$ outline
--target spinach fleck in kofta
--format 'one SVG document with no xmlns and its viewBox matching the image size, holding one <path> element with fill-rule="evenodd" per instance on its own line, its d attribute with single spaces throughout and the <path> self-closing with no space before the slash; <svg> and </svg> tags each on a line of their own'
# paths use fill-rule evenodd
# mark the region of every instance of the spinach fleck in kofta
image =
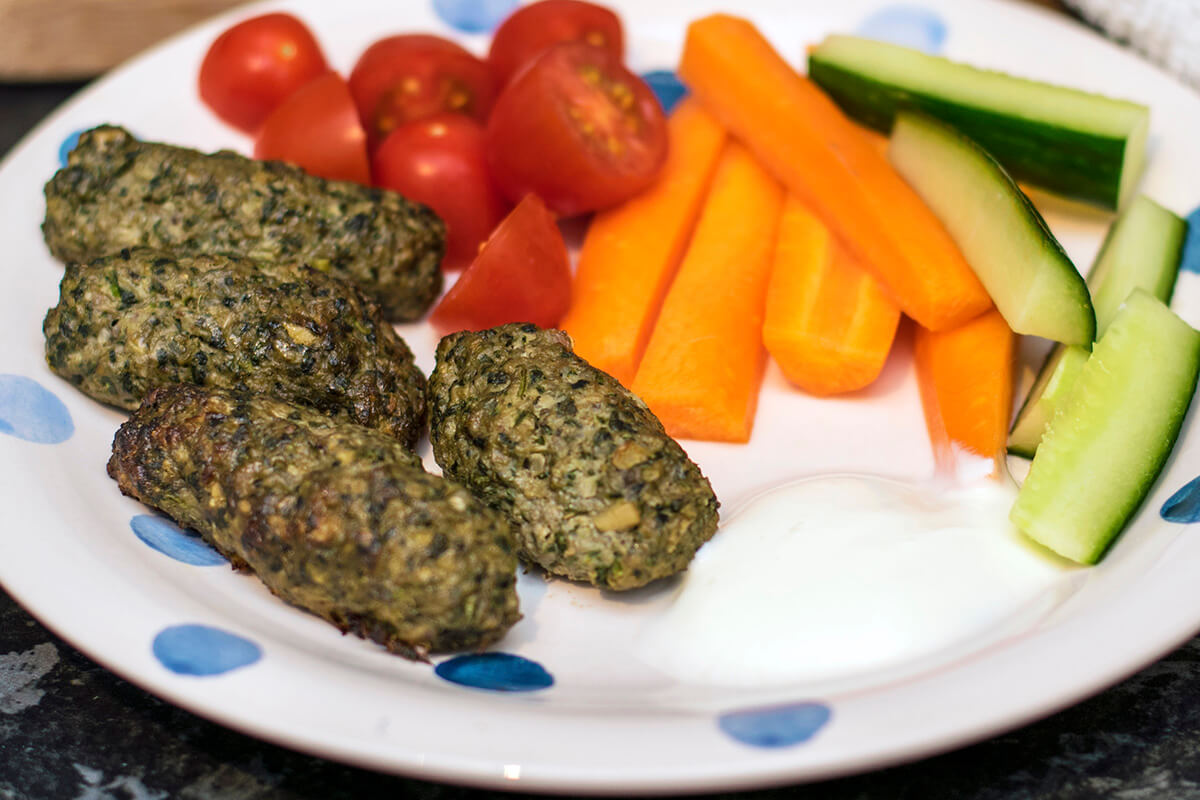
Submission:
<svg viewBox="0 0 1200 800">
<path fill-rule="evenodd" d="M 407 657 L 422 658 L 428 653 L 481 648 L 500 638 L 519 618 L 515 581 L 517 564 L 513 536 L 505 520 L 461 487 L 424 471 L 415 455 L 387 435 L 273 399 L 241 397 L 179 384 L 156 389 L 116 434 L 108 470 L 123 491 L 197 531 L 239 567 L 248 567 L 280 598 Z"/>
<path fill-rule="evenodd" d="M 146 246 L 184 255 L 220 253 L 267 261 L 303 263 L 352 281 L 379 304 L 388 320 L 414 320 L 425 314 L 443 286 L 439 264 L 444 251 L 445 225 L 427 208 L 388 191 L 316 177 L 286 163 L 257 161 L 226 150 L 208 155 L 195 150 L 139 140 L 120 127 L 104 125 L 83 133 L 64 167 L 45 185 L 46 213 L 42 233 L 53 255 L 64 262 L 86 261 L 129 247 Z"/>
<path fill-rule="evenodd" d="M 132 411 L 154 386 L 183 382 L 278 398 L 310 406 L 337 417 L 388 432 L 411 448 L 424 430 L 425 418 L 425 379 L 406 344 L 379 315 L 377 307 L 346 282 L 307 267 L 286 263 L 261 263 L 222 256 L 172 257 L 158 251 L 138 248 L 86 263 L 69 263 L 60 286 L 60 301 L 45 317 L 46 356 L 50 367 L 92 398 Z"/>
<path fill-rule="evenodd" d="M 572 352 L 568 335 L 558 330 L 543 330 L 532 324 L 511 324 L 484 331 L 453 333 L 441 340 L 429 386 L 432 449 L 445 474 L 506 515 L 512 524 L 523 556 L 552 573 L 618 590 L 630 589 L 685 569 L 699 547 L 715 533 L 719 505 L 707 480 L 644 404 L 608 375 L 592 367 Z"/>
</svg>

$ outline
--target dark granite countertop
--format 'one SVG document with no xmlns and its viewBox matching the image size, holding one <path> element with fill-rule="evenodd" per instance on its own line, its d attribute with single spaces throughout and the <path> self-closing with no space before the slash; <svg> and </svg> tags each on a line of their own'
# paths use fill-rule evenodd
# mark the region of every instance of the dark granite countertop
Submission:
<svg viewBox="0 0 1200 800">
<path fill-rule="evenodd" d="M 161 701 L 113 675 L 53 635 L 0 590 L 0 800 L 67 798 L 79 800 L 157 800 L 161 798 L 255 800 L 270 798 L 352 798 L 382 796 L 416 796 L 424 798 L 472 798 L 503 795 L 370 773 L 272 746 L 221 727 Z M 965 800 L 1032 800 L 1040 798 L 1200 799 L 1200 637 L 1105 693 L 1036 724 L 961 750 L 900 767 L 842 779 L 736 796 L 817 798 L 832 800 L 961 798 Z M 0 153 L 6 152 L 37 121 L 79 86 L 0 86 Z"/>
</svg>

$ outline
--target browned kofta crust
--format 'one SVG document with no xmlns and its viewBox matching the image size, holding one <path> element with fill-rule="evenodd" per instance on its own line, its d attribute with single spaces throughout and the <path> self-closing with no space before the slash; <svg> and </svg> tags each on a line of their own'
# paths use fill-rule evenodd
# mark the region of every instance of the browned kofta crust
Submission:
<svg viewBox="0 0 1200 800">
<path fill-rule="evenodd" d="M 417 457 L 389 436 L 361 426 L 336 421 L 316 411 L 265 397 L 245 398 L 186 384 L 156 388 L 116 434 L 108 470 L 124 493 L 166 513 L 181 524 L 195 530 L 236 564 L 247 566 L 280 598 L 409 658 L 425 658 L 429 653 L 482 648 L 499 639 L 518 619 L 515 542 L 507 522 L 460 486 L 423 470 Z"/>
</svg>

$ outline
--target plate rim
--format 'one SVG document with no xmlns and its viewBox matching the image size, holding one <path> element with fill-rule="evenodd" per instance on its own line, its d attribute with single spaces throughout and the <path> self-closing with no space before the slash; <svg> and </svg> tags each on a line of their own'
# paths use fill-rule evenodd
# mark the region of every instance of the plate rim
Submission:
<svg viewBox="0 0 1200 800">
<path fill-rule="evenodd" d="M 506 780 L 494 762 L 449 766 L 394 755 L 386 760 L 311 736 L 291 735 L 258 721 L 204 705 L 202 699 L 180 689 L 172 676 L 133 671 L 104 649 L 80 646 L 62 621 L 44 616 L 35 595 L 19 578 L 5 577 L 5 565 L 0 559 L 0 582 L 19 604 L 56 635 L 115 674 L 165 700 L 222 725 L 272 743 L 355 766 L 481 788 L 544 792 L 565 791 L 587 794 L 613 794 L 631 789 L 656 794 L 747 789 L 820 780 L 905 762 L 961 747 L 1044 717 L 1099 692 L 1161 658 L 1200 631 L 1200 607 L 1187 623 L 1177 620 L 1170 636 L 1162 638 L 1152 654 L 1144 651 L 1111 664 L 1109 669 L 1078 685 L 1072 693 L 1061 693 L 1014 713 L 999 716 L 964 733 L 953 734 L 896 748 L 883 755 L 866 753 L 821 767 L 797 767 L 784 763 L 747 773 L 691 776 L 649 774 L 631 778 L 628 772 L 612 777 L 600 772 L 581 781 L 546 768 L 515 783 Z M 82 89 L 27 131 L 0 163 L 0 175 L 5 175 L 12 164 L 22 160 L 26 150 L 71 111 L 121 75 L 162 52 L 172 49 L 185 39 L 266 9 L 304 5 L 269 0 L 224 11 L 156 44 Z M 995 0 L 975 0 L 978 5 L 1007 8 L 1012 12 L 1039 18 L 1039 23 L 1068 28 L 1070 23 L 1044 8 Z M 1096 34 L 1081 28 L 1075 32 L 1089 35 L 1130 59 L 1134 56 Z M 1160 77 L 1182 87 L 1178 81 L 1149 64 Z M 1164 471 L 1165 476 L 1183 448 L 1179 448 Z M 1177 538 L 1166 549 L 1187 546 Z"/>
</svg>

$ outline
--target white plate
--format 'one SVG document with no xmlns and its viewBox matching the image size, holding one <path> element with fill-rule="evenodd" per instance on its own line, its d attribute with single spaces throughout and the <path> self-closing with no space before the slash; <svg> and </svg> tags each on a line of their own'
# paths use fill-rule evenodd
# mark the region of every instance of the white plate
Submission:
<svg viewBox="0 0 1200 800">
<path fill-rule="evenodd" d="M 143 137 L 202 147 L 247 149 L 250 142 L 220 125 L 195 99 L 196 68 L 207 45 L 234 15 L 195 28 L 135 60 L 81 93 L 32 133 L 0 167 L 0 218 L 4 236 L 6 290 L 0 293 L 0 373 L 31 379 L 57 397 L 72 421 L 72 435 L 55 445 L 0 435 L 0 476 L 6 521 L 0 540 L 0 581 L 18 600 L 63 637 L 114 671 L 182 707 L 265 739 L 347 762 L 430 778 L 497 787 L 598 792 L 709 790 L 812 779 L 914 758 L 1012 728 L 1096 692 L 1168 651 L 1200 628 L 1200 597 L 1194 592 L 1200 541 L 1157 513 L 1166 498 L 1200 472 L 1200 437 L 1190 424 L 1167 472 L 1133 525 L 1100 568 L 1070 573 L 1053 613 L 948 649 L 930 662 L 902 665 L 845 681 L 747 690 L 678 683 L 638 659 L 629 646 L 640 625 L 664 603 L 668 586 L 616 597 L 586 587 L 521 576 L 524 619 L 497 648 L 536 661 L 553 675 L 553 687 L 520 694 L 467 689 L 440 679 L 430 666 L 405 662 L 274 600 L 253 578 L 173 560 L 146 545 L 131 531 L 131 518 L 146 511 L 121 495 L 103 472 L 112 436 L 122 417 L 79 394 L 49 372 L 42 358 L 41 318 L 56 299 L 60 269 L 40 241 L 41 187 L 57 167 L 59 146 L 72 132 L 107 120 L 124 124 Z M 1186 215 L 1200 200 L 1200 102 L 1189 90 L 1074 23 L 1031 8 L 998 2 L 927 0 L 926 11 L 945 24 L 945 54 L 983 65 L 1141 100 L 1153 106 L 1152 157 L 1142 188 L 1161 202 Z M 687 443 L 729 511 L 753 493 L 798 476 L 846 469 L 919 479 L 933 469 L 906 347 L 900 347 L 876 387 L 847 399 L 816 401 L 788 388 L 774 368 L 768 373 L 753 440 L 745 446 Z M 346 71 L 364 46 L 385 32 L 424 29 L 455 36 L 480 51 L 486 39 L 454 32 L 424 0 L 298 1 L 274 5 L 294 10 L 312 24 L 336 67 Z M 878 9 L 881 0 L 843 0 L 837 4 L 762 0 L 747 11 L 790 59 L 829 31 L 854 31 Z M 151 645 L 162 630 L 190 622 L 211 626 L 252 641 L 258 650 L 221 651 L 231 658 L 258 654 L 253 663 L 207 678 L 175 673 L 156 658 Z M 687 20 L 713 9 L 714 3 L 618 1 L 630 34 L 630 61 L 637 71 L 673 67 Z M 728 736 L 717 721 L 728 712 L 800 703 L 829 710 L 829 719 L 801 743 L 767 749 Z M 57 402 L 14 377 L 0 378 L 0 429 L 53 440 L 69 433 L 52 419 Z M 1078 264 L 1090 264 L 1108 217 L 1039 197 L 1050 223 Z M 423 325 L 403 328 L 425 370 L 431 368 L 433 336 Z M 1182 275 L 1175 305 L 1188 317 L 1200 304 L 1197 275 Z M 913 19 L 912 7 L 880 28 L 912 23 L 908 35 L 938 33 Z M 822 716 L 799 716 L 815 729 Z"/>
</svg>

